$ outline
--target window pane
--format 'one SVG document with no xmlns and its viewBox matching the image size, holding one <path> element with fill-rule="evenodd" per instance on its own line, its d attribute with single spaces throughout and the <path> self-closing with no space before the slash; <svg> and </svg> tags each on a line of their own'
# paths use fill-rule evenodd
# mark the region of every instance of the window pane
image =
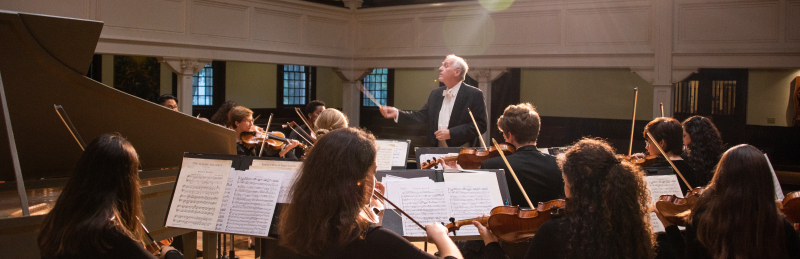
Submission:
<svg viewBox="0 0 800 259">
<path fill-rule="evenodd" d="M 192 79 L 193 91 L 192 105 L 213 105 L 213 68 L 212 64 L 208 64 L 202 69 L 198 73 L 194 74 Z"/>
</svg>

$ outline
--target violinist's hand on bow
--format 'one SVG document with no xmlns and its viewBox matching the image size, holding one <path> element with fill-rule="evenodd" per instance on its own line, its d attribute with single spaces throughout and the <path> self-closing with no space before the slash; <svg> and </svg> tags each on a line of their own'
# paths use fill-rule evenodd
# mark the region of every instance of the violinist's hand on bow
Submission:
<svg viewBox="0 0 800 259">
<path fill-rule="evenodd" d="M 487 245 L 493 242 L 498 242 L 498 240 L 497 236 L 493 234 L 493 232 L 479 222 L 477 221 L 472 221 L 473 225 L 477 228 L 481 236 L 484 241 L 485 245 Z M 488 217 L 488 215 L 484 214 L 483 213 L 482 217 Z"/>
</svg>

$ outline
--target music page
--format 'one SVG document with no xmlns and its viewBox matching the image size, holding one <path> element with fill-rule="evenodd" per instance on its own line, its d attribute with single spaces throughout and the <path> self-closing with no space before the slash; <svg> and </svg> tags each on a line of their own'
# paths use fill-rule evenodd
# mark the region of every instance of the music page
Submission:
<svg viewBox="0 0 800 259">
<path fill-rule="evenodd" d="M 378 144 L 378 148 L 376 156 L 377 170 L 391 170 L 393 163 L 395 148 L 395 144 L 391 142 L 380 142 L 376 144 Z"/>
<path fill-rule="evenodd" d="M 221 232 L 251 235 L 262 236 L 267 236 L 269 231 L 284 174 L 278 173 L 252 172 L 246 172 L 236 171 L 232 177 L 232 190 L 226 202 L 228 208 L 224 228 Z"/>
<path fill-rule="evenodd" d="M 167 220 L 165 225 L 171 227 L 213 231 L 216 229 L 220 208 L 226 187 L 232 161 L 228 160 L 198 159 L 184 157 L 180 173 L 176 183 L 172 201 Z"/>
<path fill-rule="evenodd" d="M 298 171 L 276 170 L 271 170 L 253 169 L 252 165 L 250 170 L 246 170 L 245 172 L 261 173 L 277 173 L 282 175 L 282 180 L 279 194 L 277 202 L 280 203 L 290 203 L 290 199 L 289 192 L 299 173 Z"/>
<path fill-rule="evenodd" d="M 676 175 L 653 175 L 651 176 L 646 176 L 645 179 L 649 191 L 651 196 L 651 206 L 656 203 L 661 195 L 674 195 L 683 199 L 683 195 Z M 657 216 L 655 212 L 650 212 L 650 222 L 655 233 L 665 232 L 665 228 Z"/>
<path fill-rule="evenodd" d="M 492 197 L 492 188 L 490 182 L 446 182 L 449 199 L 449 205 L 451 212 L 450 216 L 457 220 L 469 219 L 479 217 L 485 214 L 490 214 L 492 208 L 503 205 Z M 460 227 L 456 234 L 460 236 L 473 235 L 480 235 L 477 228 L 471 224 Z M 443 222 L 449 223 L 449 218 Z M 496 179 L 494 182 L 496 187 L 497 182 Z M 455 234 L 450 233 L 451 236 Z"/>
<path fill-rule="evenodd" d="M 400 200 L 395 202 L 401 209 L 407 213 L 423 226 L 433 222 L 447 222 L 451 214 L 449 207 L 449 196 L 447 188 L 444 182 L 431 183 L 412 181 L 410 182 L 396 182 L 392 184 L 392 188 L 398 188 L 400 195 Z M 403 236 L 426 236 L 426 232 L 407 217 L 402 216 Z"/>
<path fill-rule="evenodd" d="M 262 160 L 254 159 L 249 169 L 273 170 L 281 170 L 294 171 L 298 171 L 303 162 L 297 161 L 291 161 L 269 160 Z"/>
</svg>

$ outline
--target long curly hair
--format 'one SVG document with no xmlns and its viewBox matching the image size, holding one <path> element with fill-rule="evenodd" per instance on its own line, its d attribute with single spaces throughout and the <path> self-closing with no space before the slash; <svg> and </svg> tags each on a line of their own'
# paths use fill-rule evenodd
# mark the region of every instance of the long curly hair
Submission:
<svg viewBox="0 0 800 259">
<path fill-rule="evenodd" d="M 643 176 L 644 172 L 629 162 L 616 160 L 613 149 L 605 140 L 584 138 L 569 148 L 559 161 L 565 180 L 569 185 L 570 196 L 567 200 L 565 219 L 569 226 L 568 237 L 567 258 L 655 258 L 655 238 L 650 225 L 646 218 L 648 212 L 650 199 Z"/>
<path fill-rule="evenodd" d="M 291 202 L 281 214 L 279 232 L 281 237 L 280 244 L 299 254 L 307 256 L 320 256 L 326 251 L 335 251 L 358 239 L 363 239 L 369 227 L 369 221 L 359 215 L 369 202 L 372 194 L 374 171 L 370 171 L 375 162 L 377 151 L 372 134 L 353 128 L 343 128 L 332 131 L 320 138 L 311 151 L 307 154 L 299 173 L 289 194 Z"/>
<path fill-rule="evenodd" d="M 210 122 L 220 125 L 225 126 L 227 126 L 228 120 L 228 114 L 231 110 L 237 106 L 236 102 L 232 100 L 228 100 L 220 106 L 220 107 L 212 117 L 211 116 Z"/>
<path fill-rule="evenodd" d="M 713 176 L 714 168 L 719 161 L 724 149 L 723 141 L 719 132 L 715 126 L 708 118 L 701 116 L 693 116 L 683 121 L 682 125 L 685 133 L 688 134 L 691 140 L 683 157 L 689 165 L 696 169 L 700 173 L 699 177 L 702 182 L 707 183 Z"/>
<path fill-rule="evenodd" d="M 785 243 L 784 218 L 778 214 L 775 202 L 774 183 L 768 163 L 762 152 L 752 146 L 744 144 L 733 147 L 725 152 L 718 165 L 713 179 L 696 203 L 690 223 L 697 229 L 697 239 L 708 251 L 713 258 L 730 258 L 734 259 L 755 258 L 787 258 Z"/>
</svg>

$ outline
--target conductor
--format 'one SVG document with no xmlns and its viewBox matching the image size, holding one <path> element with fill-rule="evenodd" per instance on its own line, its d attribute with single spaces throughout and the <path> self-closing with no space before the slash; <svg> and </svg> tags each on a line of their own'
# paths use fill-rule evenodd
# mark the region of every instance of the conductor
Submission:
<svg viewBox="0 0 800 259">
<path fill-rule="evenodd" d="M 396 107 L 384 106 L 380 108 L 381 114 L 386 118 L 393 118 L 395 122 L 404 121 L 410 121 L 429 124 L 428 136 L 429 146 L 447 147 L 470 146 L 477 137 L 486 131 L 487 121 L 485 98 L 482 91 L 463 82 L 469 69 L 467 64 L 463 58 L 451 54 L 446 57 L 439 69 L 439 76 L 438 80 L 446 86 L 435 89 L 430 93 L 427 103 L 418 111 L 399 111 Z M 472 111 L 480 132 L 478 133 L 469 115 L 468 108 Z"/>
</svg>

